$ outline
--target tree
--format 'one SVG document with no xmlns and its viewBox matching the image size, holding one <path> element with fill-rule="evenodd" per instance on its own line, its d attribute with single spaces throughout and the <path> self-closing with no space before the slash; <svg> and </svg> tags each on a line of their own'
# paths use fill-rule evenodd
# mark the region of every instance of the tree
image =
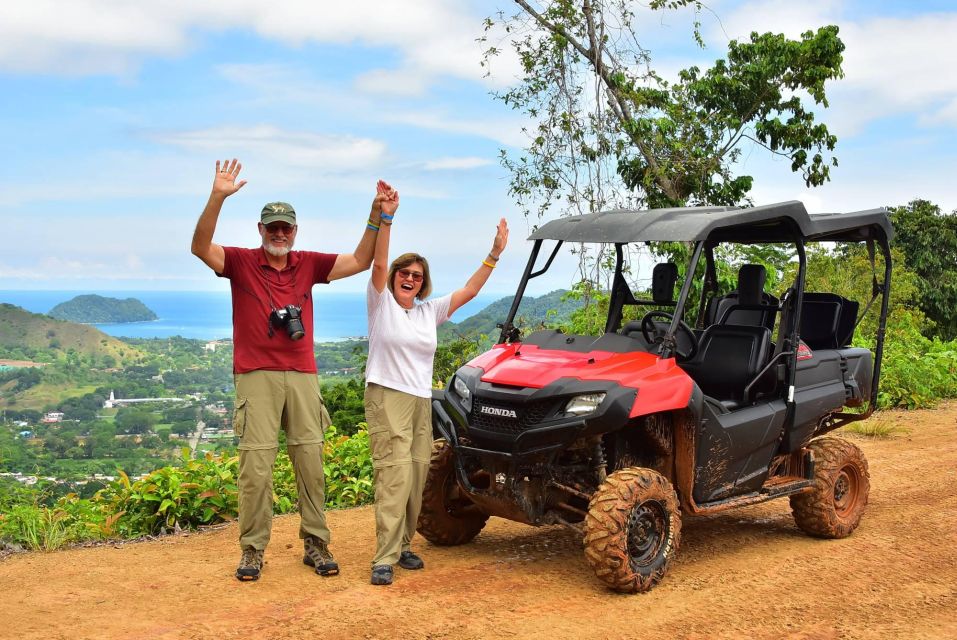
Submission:
<svg viewBox="0 0 957 640">
<path fill-rule="evenodd" d="M 433 380 L 433 386 L 445 387 L 450 378 L 460 367 L 478 354 L 480 346 L 476 340 L 459 337 L 451 340 L 438 346 L 434 357 Z"/>
<path fill-rule="evenodd" d="M 196 420 L 182 420 L 173 423 L 171 427 L 171 432 L 184 437 L 192 435 L 196 430 Z"/>
<path fill-rule="evenodd" d="M 118 413 L 115 419 L 115 423 L 118 429 L 125 433 L 134 434 L 145 434 L 151 432 L 152 428 L 158 421 L 156 416 L 152 413 L 148 411 L 135 409 L 123 408 Z"/>
<path fill-rule="evenodd" d="M 789 159 L 809 187 L 826 182 L 837 159 L 827 157 L 838 141 L 804 104 L 805 93 L 817 104 L 827 106 L 825 82 L 842 77 L 843 46 L 836 26 L 825 26 L 794 41 L 781 35 L 752 33 L 748 42 L 731 41 L 727 56 L 704 72 L 695 66 L 681 71 L 674 82 L 668 82 L 651 69 L 651 55 L 637 42 L 635 3 L 628 0 L 541 1 L 514 0 L 521 10 L 509 18 L 502 13 L 486 21 L 487 33 L 501 23 L 520 58 L 525 75 L 519 86 L 498 95 L 505 103 L 538 121 L 527 151 L 517 158 L 502 152 L 503 163 L 511 172 L 510 192 L 527 213 L 541 214 L 564 196 L 563 212 L 584 213 L 613 206 L 681 206 L 689 204 L 733 205 L 746 202 L 753 178 L 732 171 L 745 143 L 750 142 Z M 698 0 L 650 0 L 651 10 L 702 9 Z M 500 49 L 489 45 L 484 63 L 488 65 Z M 696 26 L 694 38 L 703 45 Z"/>
<path fill-rule="evenodd" d="M 957 339 L 957 212 L 943 214 L 938 206 L 921 199 L 915 199 L 907 205 L 891 208 L 895 234 L 893 244 L 902 250 L 907 267 L 917 275 L 917 305 L 926 316 L 936 324 L 936 332 L 943 341 Z"/>
</svg>

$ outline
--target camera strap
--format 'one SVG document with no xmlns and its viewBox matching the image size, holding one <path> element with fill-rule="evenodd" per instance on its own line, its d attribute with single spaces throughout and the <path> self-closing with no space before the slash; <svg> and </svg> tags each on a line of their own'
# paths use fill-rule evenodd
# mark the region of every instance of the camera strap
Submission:
<svg viewBox="0 0 957 640">
<path fill-rule="evenodd" d="M 267 334 L 270 339 L 275 334 L 273 325 L 269 317 L 279 309 L 273 299 L 272 294 L 271 281 L 264 270 L 260 267 L 259 274 L 265 287 L 267 294 L 269 308 L 267 312 Z M 289 282 L 294 294 L 296 289 L 296 278 L 297 272 L 294 271 Z M 301 307 L 304 301 L 309 300 L 309 293 L 302 294 L 302 299 L 297 301 L 301 312 Z"/>
</svg>

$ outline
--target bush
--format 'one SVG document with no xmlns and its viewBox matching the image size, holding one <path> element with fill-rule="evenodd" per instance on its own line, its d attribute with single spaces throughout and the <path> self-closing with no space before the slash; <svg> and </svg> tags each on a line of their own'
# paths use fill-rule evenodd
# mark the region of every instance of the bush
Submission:
<svg viewBox="0 0 957 640">
<path fill-rule="evenodd" d="M 345 508 L 366 504 L 372 501 L 374 496 L 372 461 L 366 423 L 362 422 L 357 425 L 358 431 L 350 437 L 339 434 L 333 425 L 325 434 L 324 471 L 326 486 L 326 505 L 335 508 Z"/>
<path fill-rule="evenodd" d="M 120 478 L 99 491 L 89 500 L 71 493 L 51 503 L 43 491 L 18 487 L 0 496 L 0 539 L 20 544 L 32 550 L 50 551 L 69 543 L 110 538 L 135 538 L 214 524 L 235 519 L 238 513 L 238 456 L 207 453 L 200 459 L 190 459 L 188 450 L 184 449 L 181 464 L 157 469 L 140 480 L 133 481 L 121 470 Z M 344 508 L 370 503 L 373 497 L 372 464 L 365 423 L 359 423 L 359 432 L 349 438 L 331 425 L 325 435 L 324 468 L 327 507 Z M 274 514 L 296 511 L 298 496 L 292 463 L 284 450 L 277 455 L 273 472 Z"/>
<path fill-rule="evenodd" d="M 26 492 L 19 494 L 24 501 L 16 505 L 6 506 L 0 514 L 0 539 L 15 543 L 35 551 L 53 551 L 67 544 L 106 537 L 106 533 L 103 525 L 106 519 L 99 510 L 95 508 L 89 500 L 80 499 L 73 493 L 59 499 L 53 507 L 43 504 L 44 492 L 36 491 L 30 495 Z"/>
<path fill-rule="evenodd" d="M 182 465 L 159 468 L 140 480 L 133 482 L 122 471 L 119 479 L 95 495 L 93 500 L 104 512 L 117 516 L 110 531 L 124 538 L 161 533 L 165 530 L 187 529 L 234 519 L 238 510 L 236 480 L 238 473 L 238 458 L 206 454 L 203 458 L 192 460 L 188 458 L 188 449 L 184 449 Z"/>
<path fill-rule="evenodd" d="M 878 398 L 878 408 L 901 408 L 912 409 L 933 407 L 940 399 L 957 397 L 957 341 L 943 342 L 937 339 L 929 340 L 918 333 L 899 343 L 889 339 L 885 344 Z"/>
</svg>

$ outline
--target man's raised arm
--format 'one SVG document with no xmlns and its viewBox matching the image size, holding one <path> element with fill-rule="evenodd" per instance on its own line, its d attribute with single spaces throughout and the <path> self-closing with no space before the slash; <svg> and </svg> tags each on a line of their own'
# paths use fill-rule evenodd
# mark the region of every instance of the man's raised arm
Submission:
<svg viewBox="0 0 957 640">
<path fill-rule="evenodd" d="M 328 278 L 331 281 L 347 277 L 366 270 L 371 266 L 375 249 L 377 232 L 376 228 L 380 225 L 380 213 L 394 214 L 398 206 L 398 193 L 389 185 L 380 179 L 377 184 L 377 192 L 372 204 L 368 221 L 366 228 L 353 254 L 339 254 Z"/>
<path fill-rule="evenodd" d="M 225 266 L 225 253 L 223 247 L 212 242 L 213 237 L 220 212 L 225 199 L 240 189 L 246 184 L 246 180 L 236 181 L 242 167 L 236 158 L 231 161 L 216 161 L 214 181 L 209 199 L 197 223 L 194 233 L 191 246 L 191 252 L 217 273 L 222 273 Z"/>
</svg>

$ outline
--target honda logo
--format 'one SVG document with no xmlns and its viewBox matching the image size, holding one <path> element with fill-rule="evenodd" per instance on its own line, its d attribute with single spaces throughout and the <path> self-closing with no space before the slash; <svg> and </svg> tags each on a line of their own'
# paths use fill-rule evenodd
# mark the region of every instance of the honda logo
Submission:
<svg viewBox="0 0 957 640">
<path fill-rule="evenodd" d="M 508 409 L 486 406 L 480 406 L 480 413 L 494 416 L 510 418 L 518 418 L 516 411 Z"/>
</svg>

